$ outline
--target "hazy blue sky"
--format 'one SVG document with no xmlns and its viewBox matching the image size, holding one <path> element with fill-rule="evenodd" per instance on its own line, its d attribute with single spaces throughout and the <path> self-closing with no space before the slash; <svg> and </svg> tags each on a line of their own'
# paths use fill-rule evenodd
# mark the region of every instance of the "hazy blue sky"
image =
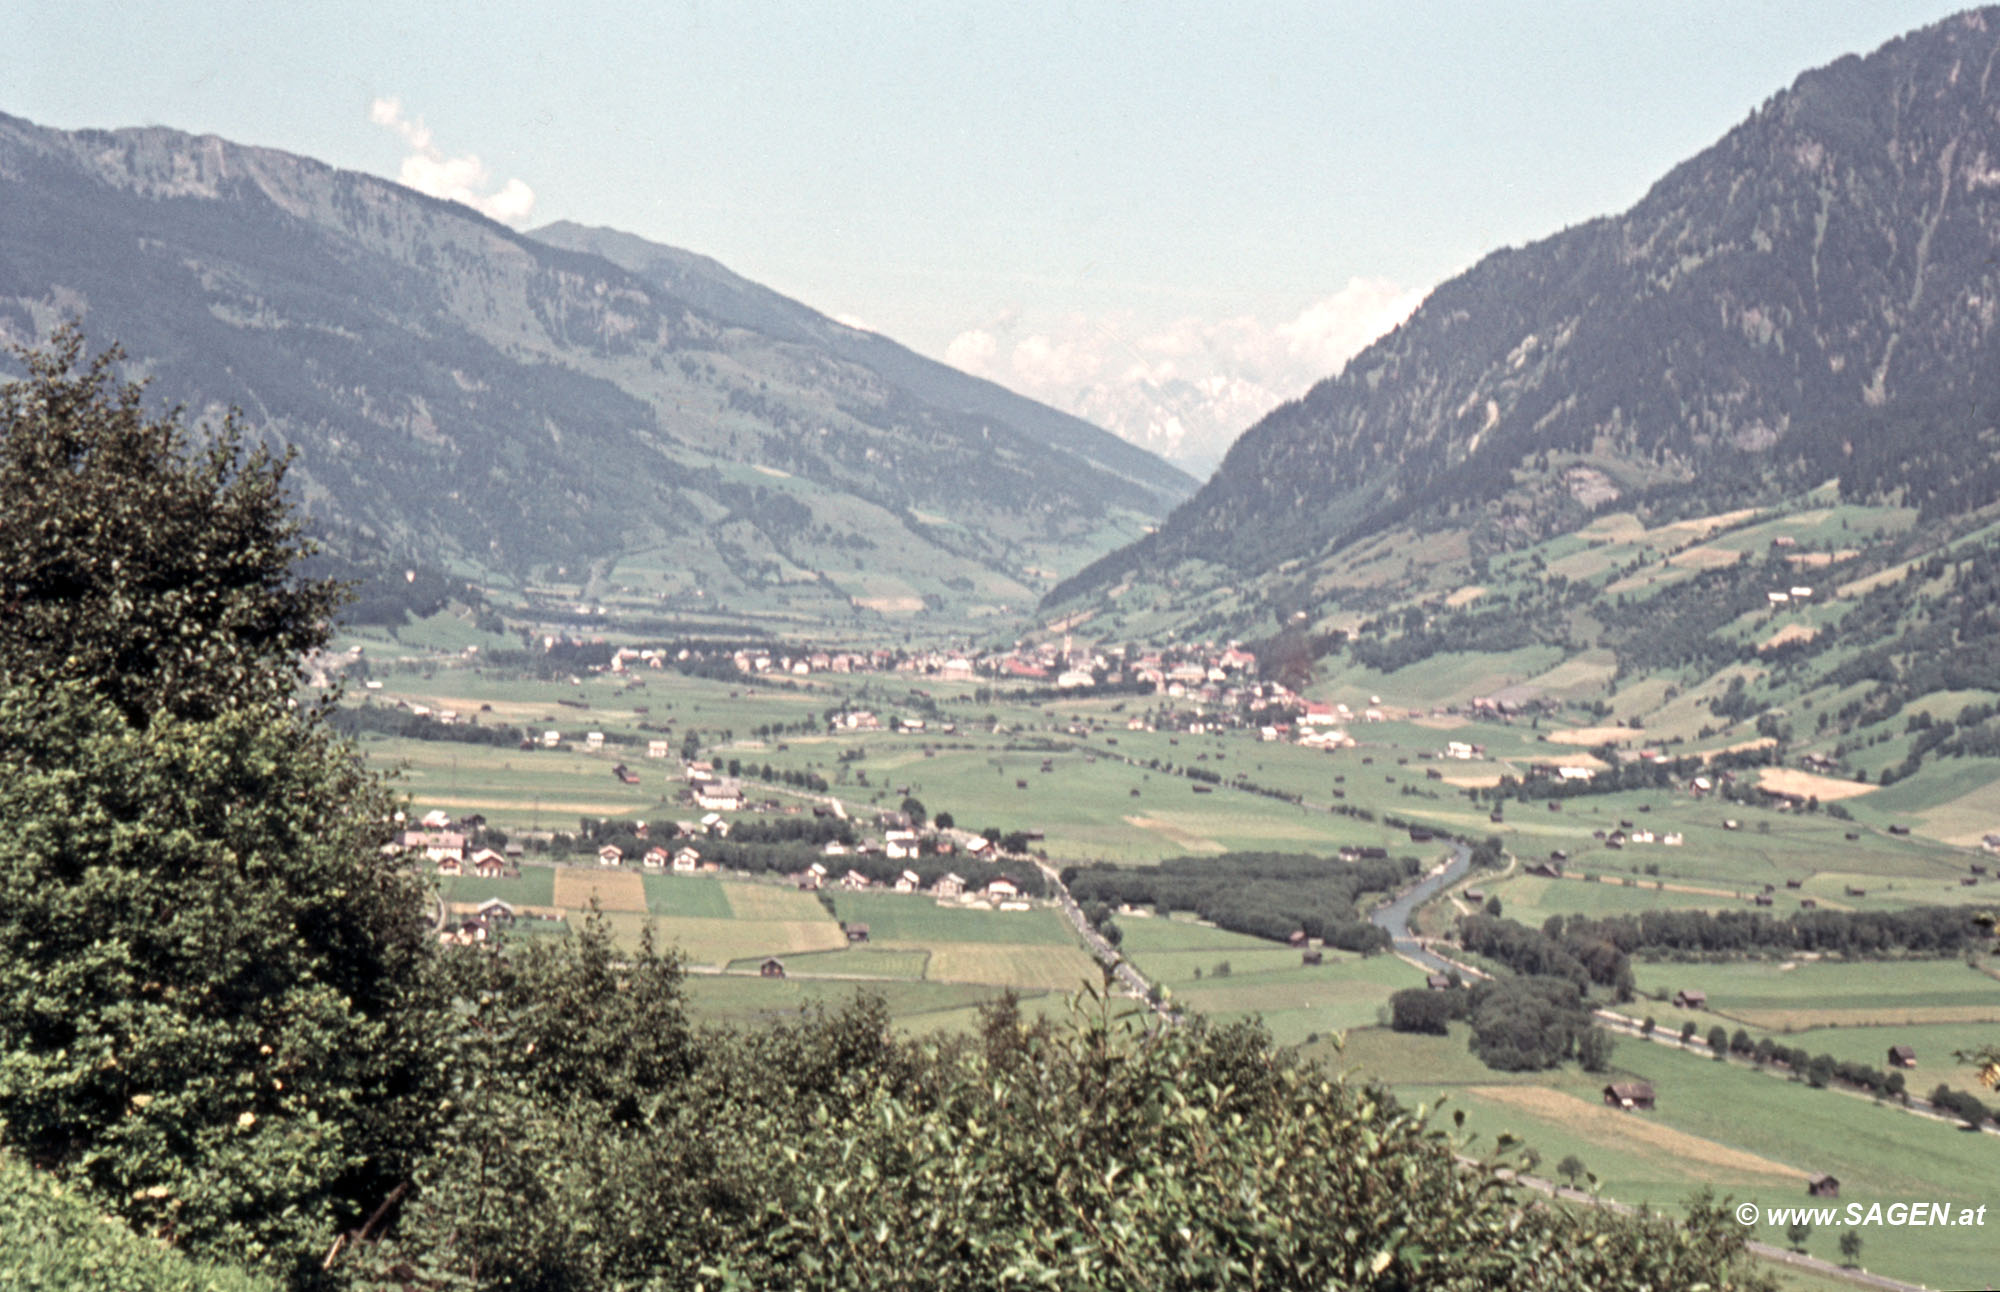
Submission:
<svg viewBox="0 0 2000 1292">
<path fill-rule="evenodd" d="M 1084 413 L 1200 465 L 1276 399 L 1293 397 L 1406 311 L 1425 289 L 1489 252 L 1631 204 L 1668 167 L 1710 143 L 1799 72 L 1942 18 L 1960 6 L 1928 0 L 1701 0 L 1200 5 L 1173 3 L 848 4 L 427 2 L 116 4 L 85 0 L 31 6 L 15 1 L 0 65 L 0 110 L 63 128 L 160 124 L 298 152 L 464 196 L 523 228 L 559 218 L 613 226 L 701 252 L 800 300 Z"/>
</svg>

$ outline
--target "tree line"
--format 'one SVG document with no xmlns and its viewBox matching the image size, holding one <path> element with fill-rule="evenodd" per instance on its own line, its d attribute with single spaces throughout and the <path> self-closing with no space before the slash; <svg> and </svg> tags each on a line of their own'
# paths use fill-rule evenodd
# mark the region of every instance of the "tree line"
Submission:
<svg viewBox="0 0 2000 1292">
<path fill-rule="evenodd" d="M 1079 904 L 1150 906 L 1162 912 L 1191 911 L 1225 929 L 1280 941 L 1299 931 L 1341 948 L 1370 952 L 1388 947 L 1387 934 L 1364 919 L 1356 903 L 1363 894 L 1390 894 L 1420 872 L 1421 864 L 1415 857 L 1368 859 L 1352 862 L 1306 854 L 1243 852 L 1206 857 L 1169 859 L 1149 868 L 1129 868 L 1107 863 L 1065 867 L 1063 881 Z"/>
</svg>

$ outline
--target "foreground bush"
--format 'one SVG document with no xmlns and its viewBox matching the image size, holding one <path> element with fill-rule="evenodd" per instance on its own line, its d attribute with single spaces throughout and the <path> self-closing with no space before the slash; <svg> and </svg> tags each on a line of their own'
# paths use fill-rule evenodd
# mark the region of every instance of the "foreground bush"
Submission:
<svg viewBox="0 0 2000 1292">
<path fill-rule="evenodd" d="M 466 978 L 467 1053 L 490 1074 L 465 1086 L 464 1123 L 394 1238 L 357 1256 L 361 1283 L 384 1287 L 921 1289 L 1098 1288 L 1642 1289 L 1757 1286 L 1739 1267 L 1741 1231 L 1716 1208 L 1699 1201 L 1686 1225 L 1551 1207 L 1456 1159 L 1453 1140 L 1383 1094 L 1288 1059 L 1256 1025 L 1188 1026 L 1154 1034 L 1091 997 L 1067 1023 L 1025 1025 L 1006 1004 L 990 1010 L 980 1037 L 921 1042 L 892 1036 L 882 1002 L 865 999 L 761 1032 L 711 1032 L 684 1044 L 670 1024 L 678 988 L 668 962 L 645 955 L 630 967 L 639 1000 L 620 1002 L 603 933 L 511 952 L 533 962 L 523 975 L 572 1016 L 609 1008 L 667 1038 L 587 1100 L 561 1098 L 520 1065 L 524 1047 L 550 1027 L 549 1011 L 478 971 Z M 668 1083 L 647 1097 L 632 1083 L 642 1068 Z"/>
<path fill-rule="evenodd" d="M 137 1236 L 52 1178 L 10 1158 L 0 1158 L 0 1286 L 28 1289 L 89 1289 L 93 1292 L 275 1292 L 276 1284 L 238 1270 L 199 1263 L 157 1243 Z"/>
</svg>

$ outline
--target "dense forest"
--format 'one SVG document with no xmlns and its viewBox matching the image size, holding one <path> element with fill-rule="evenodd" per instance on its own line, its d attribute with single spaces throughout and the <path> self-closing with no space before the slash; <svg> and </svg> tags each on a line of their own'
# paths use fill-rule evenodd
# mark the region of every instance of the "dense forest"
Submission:
<svg viewBox="0 0 2000 1292">
<path fill-rule="evenodd" d="M 1105 863 L 1066 867 L 1062 879 L 1083 907 L 1152 906 L 1162 913 L 1189 910 L 1225 929 L 1282 941 L 1298 931 L 1342 949 L 1372 952 L 1387 949 L 1387 933 L 1367 921 L 1357 903 L 1363 894 L 1389 894 L 1418 873 L 1421 864 L 1413 857 L 1350 861 L 1306 854 L 1230 853 L 1207 857 L 1168 859 L 1153 867 L 1137 869 Z"/>
</svg>

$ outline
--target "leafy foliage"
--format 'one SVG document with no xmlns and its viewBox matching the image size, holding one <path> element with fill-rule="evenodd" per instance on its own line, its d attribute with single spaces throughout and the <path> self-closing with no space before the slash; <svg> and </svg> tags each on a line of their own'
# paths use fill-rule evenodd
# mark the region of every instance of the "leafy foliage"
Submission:
<svg viewBox="0 0 2000 1292">
<path fill-rule="evenodd" d="M 993 1009 L 979 1038 L 920 1042 L 891 1039 L 879 1002 L 862 1001 L 762 1033 L 704 1035 L 698 1065 L 645 1118 L 616 1130 L 594 1100 L 572 1100 L 557 1124 L 490 1135 L 474 1131 L 482 1168 L 440 1177 L 402 1235 L 369 1257 L 378 1280 L 439 1289 L 473 1278 L 511 1286 L 583 1288 L 626 1286 L 967 1289 L 1036 1285 L 1144 1289 L 1311 1286 L 1599 1289 L 1656 1286 L 1756 1287 L 1735 1264 L 1743 1238 L 1702 1201 L 1687 1227 L 1526 1204 L 1484 1172 L 1461 1169 L 1451 1140 L 1381 1094 L 1279 1057 L 1256 1025 L 1190 1026 L 1150 1035 L 1089 1000 L 1069 1024 L 1024 1024 L 1008 1001 Z M 491 1197 L 495 1224 L 473 1223 Z"/>
<path fill-rule="evenodd" d="M 91 1289 L 95 1292 L 270 1292 L 276 1285 L 264 1278 L 238 1269 L 200 1263 L 136 1235 L 115 1221 L 110 1221 L 73 1191 L 11 1158 L 0 1158 L 0 1284 L 12 1287 L 50 1289 Z"/>
<path fill-rule="evenodd" d="M 283 702 L 297 683 L 297 658 L 325 641 L 326 621 L 339 598 L 336 584 L 297 580 L 291 569 L 308 550 L 282 491 L 287 460 L 247 446 L 241 427 L 231 418 L 199 446 L 174 414 L 151 420 L 143 412 L 139 387 L 114 381 L 115 347 L 82 364 L 82 332 L 71 325 L 44 351 L 22 352 L 29 379 L 0 387 L 0 680 L 38 687 L 85 679 L 138 724 L 160 713 L 200 718 L 239 704 Z"/>
</svg>

